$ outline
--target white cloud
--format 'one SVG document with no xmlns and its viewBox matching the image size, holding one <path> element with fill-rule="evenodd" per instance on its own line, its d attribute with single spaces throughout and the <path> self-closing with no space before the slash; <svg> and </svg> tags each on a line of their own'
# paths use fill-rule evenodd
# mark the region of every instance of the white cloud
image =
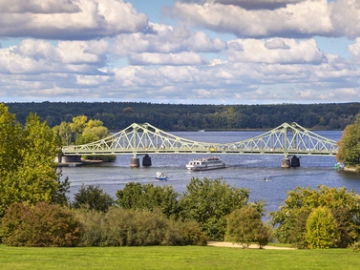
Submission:
<svg viewBox="0 0 360 270">
<path fill-rule="evenodd" d="M 345 36 L 353 39 L 360 36 L 360 1 L 356 0 L 336 0 L 338 1 L 329 4 L 332 8 L 331 19 L 333 24 L 335 28 L 335 34 L 338 36 Z"/>
<path fill-rule="evenodd" d="M 192 52 L 181 52 L 179 53 L 171 53 L 167 54 L 153 53 L 148 53 L 134 54 L 129 57 L 129 63 L 133 65 L 197 65 L 204 64 L 205 60 L 202 59 L 200 55 Z"/>
<path fill-rule="evenodd" d="M 352 56 L 359 61 L 360 61 L 360 38 L 357 38 L 356 41 L 356 43 L 348 46 L 348 49 Z"/>
<path fill-rule="evenodd" d="M 18 46 L 14 46 L 7 48 L 0 49 L 0 72 L 4 73 L 21 74 L 34 74 L 34 77 L 37 73 L 70 72 L 83 72 L 102 73 L 97 71 L 106 64 L 107 42 L 103 40 L 86 41 L 60 41 L 56 47 L 48 41 L 40 40 L 24 39 Z"/>
<path fill-rule="evenodd" d="M 268 9 L 247 10 L 239 6 L 217 4 L 209 5 L 205 5 L 181 3 L 176 3 L 172 11 L 174 16 L 179 18 L 190 25 L 203 27 L 218 32 L 232 33 L 239 37 L 266 37 L 270 36 L 293 37 L 306 37 L 314 35 L 329 35 L 333 30 L 333 26 L 330 19 L 330 8 L 326 0 L 308 0 L 304 1 L 296 1 L 299 3 L 290 4 L 274 10 Z"/>
<path fill-rule="evenodd" d="M 137 53 L 163 53 L 161 54 L 179 53 L 184 51 L 197 52 L 218 52 L 225 48 L 226 48 L 226 43 L 218 38 L 212 39 L 202 32 L 193 33 L 183 26 L 175 27 L 167 26 L 159 24 L 150 24 L 151 31 L 144 33 L 122 34 L 115 37 L 114 39 L 112 51 L 118 56 L 123 57 Z"/>
<path fill-rule="evenodd" d="M 302 63 L 320 63 L 324 57 L 317 47 L 316 41 L 312 39 L 308 40 L 304 40 L 297 42 L 293 39 L 274 39 L 266 41 L 255 39 L 246 39 L 242 40 L 238 39 L 239 40 L 229 41 L 229 48 L 227 52 L 228 61 L 233 62 L 248 62 L 271 63 L 287 64 Z"/>
<path fill-rule="evenodd" d="M 58 39 L 92 39 L 90 38 L 113 36 L 122 33 L 127 33 L 143 31 L 148 26 L 148 20 L 146 15 L 137 13 L 130 3 L 126 3 L 122 0 L 63 0 L 59 1 L 49 0 L 31 0 L 25 4 L 22 0 L 14 1 L 2 1 L 0 5 L 1 10 L 0 25 L 0 36 L 7 37 L 28 37 Z"/>
</svg>

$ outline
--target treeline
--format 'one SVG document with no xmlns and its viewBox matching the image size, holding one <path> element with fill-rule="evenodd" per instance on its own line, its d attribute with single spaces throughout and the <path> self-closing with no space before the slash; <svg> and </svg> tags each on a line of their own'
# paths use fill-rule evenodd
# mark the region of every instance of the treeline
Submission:
<svg viewBox="0 0 360 270">
<path fill-rule="evenodd" d="M 196 105 L 174 104 L 157 104 L 142 102 L 96 102 L 92 103 L 82 102 L 49 102 L 33 103 L 7 103 L 9 111 L 16 114 L 18 121 L 24 123 L 30 112 L 35 113 L 51 127 L 58 125 L 62 122 L 71 122 L 74 116 L 85 115 L 90 119 L 100 119 L 109 130 L 121 130 L 133 123 L 142 123 L 147 122 L 161 129 L 170 131 L 203 130 L 228 130 L 251 129 L 271 129 L 285 122 L 291 123 L 295 122 L 309 129 L 342 130 L 348 125 L 354 122 L 360 111 L 360 103 L 316 104 L 287 104 L 265 105 Z"/>
</svg>

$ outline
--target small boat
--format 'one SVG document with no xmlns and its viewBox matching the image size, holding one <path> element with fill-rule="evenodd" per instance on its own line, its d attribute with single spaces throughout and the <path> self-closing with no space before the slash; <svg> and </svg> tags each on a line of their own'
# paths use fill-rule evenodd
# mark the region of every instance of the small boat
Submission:
<svg viewBox="0 0 360 270">
<path fill-rule="evenodd" d="M 167 175 L 165 173 L 161 172 L 157 172 L 156 175 L 156 179 L 159 180 L 166 181 L 167 179 Z"/>
<path fill-rule="evenodd" d="M 209 157 L 207 158 L 196 158 L 190 161 L 189 162 L 186 166 L 186 168 L 190 171 L 200 171 L 217 169 L 226 168 L 226 165 L 220 158 L 216 157 Z"/>
</svg>

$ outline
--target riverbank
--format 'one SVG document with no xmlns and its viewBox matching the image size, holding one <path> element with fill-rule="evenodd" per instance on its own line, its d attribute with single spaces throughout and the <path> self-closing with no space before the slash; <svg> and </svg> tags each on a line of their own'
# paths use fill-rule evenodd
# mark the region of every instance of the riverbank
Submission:
<svg viewBox="0 0 360 270">
<path fill-rule="evenodd" d="M 76 167 L 89 165 L 100 164 L 104 162 L 105 161 L 99 160 L 82 160 L 79 162 L 73 162 L 57 163 L 57 167 Z"/>
<path fill-rule="evenodd" d="M 345 166 L 344 169 L 344 171 L 358 173 L 358 170 L 357 172 L 356 167 Z"/>
</svg>

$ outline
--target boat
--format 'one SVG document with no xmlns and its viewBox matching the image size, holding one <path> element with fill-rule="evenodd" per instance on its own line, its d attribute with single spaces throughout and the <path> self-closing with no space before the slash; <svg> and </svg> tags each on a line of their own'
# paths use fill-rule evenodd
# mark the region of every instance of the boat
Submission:
<svg viewBox="0 0 360 270">
<path fill-rule="evenodd" d="M 157 172 L 156 175 L 156 179 L 159 180 L 166 181 L 167 179 L 167 175 L 165 173 L 161 172 Z"/>
<path fill-rule="evenodd" d="M 186 168 L 190 171 L 200 171 L 217 169 L 226 168 L 226 164 L 219 158 L 217 157 L 210 157 L 206 158 L 195 158 L 189 162 L 186 166 Z"/>
</svg>

